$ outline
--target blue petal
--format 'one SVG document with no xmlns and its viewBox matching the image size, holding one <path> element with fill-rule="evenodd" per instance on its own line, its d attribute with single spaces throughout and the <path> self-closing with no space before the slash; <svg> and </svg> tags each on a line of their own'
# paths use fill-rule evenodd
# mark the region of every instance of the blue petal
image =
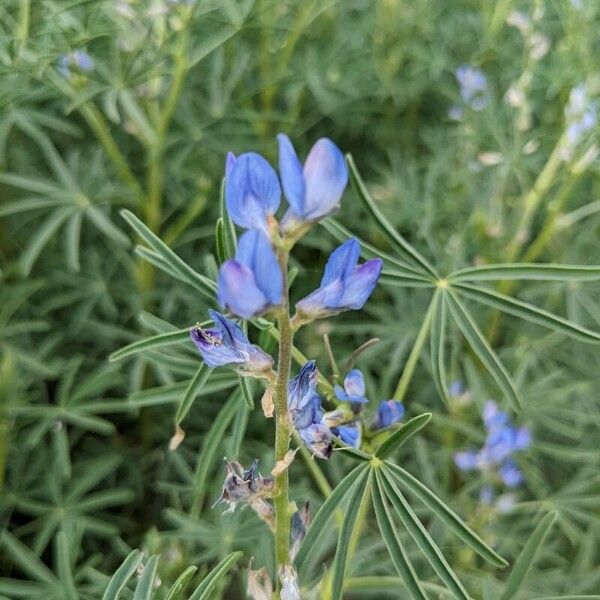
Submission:
<svg viewBox="0 0 600 600">
<path fill-rule="evenodd" d="M 365 384 L 363 375 L 361 371 L 357 369 L 352 369 L 346 376 L 344 380 L 344 387 L 349 396 L 361 397 L 365 395 Z"/>
<path fill-rule="evenodd" d="M 231 345 L 222 342 L 219 330 L 203 329 L 195 327 L 190 330 L 191 338 L 206 364 L 210 367 L 216 367 L 231 364 L 239 364 L 246 362 L 246 356 Z"/>
<path fill-rule="evenodd" d="M 347 278 L 343 295 L 340 301 L 340 306 L 344 308 L 357 310 L 363 307 L 363 306 L 373 291 L 379 278 L 383 265 L 383 261 L 379 258 L 370 260 L 355 268 L 352 274 Z"/>
<path fill-rule="evenodd" d="M 227 343 L 233 346 L 239 345 L 243 347 L 249 345 L 249 340 L 239 325 L 232 320 L 226 317 L 215 310 L 209 309 L 208 313 L 211 318 L 220 332 L 222 336 L 223 343 Z"/>
<path fill-rule="evenodd" d="M 338 400 L 343 401 L 347 401 L 348 399 L 348 395 L 344 389 L 340 385 L 336 384 L 334 387 L 334 392 Z"/>
<path fill-rule="evenodd" d="M 507 461 L 501 468 L 499 471 L 499 474 L 504 484 L 510 487 L 516 487 L 520 485 L 523 481 L 523 475 L 516 465 L 513 461 Z"/>
<path fill-rule="evenodd" d="M 306 428 L 298 430 L 300 436 L 307 447 L 317 456 L 324 459 L 330 458 L 332 449 L 332 434 L 329 428 L 322 424 L 313 424 Z"/>
<path fill-rule="evenodd" d="M 343 284 L 341 280 L 337 280 L 326 286 L 319 288 L 297 303 L 296 307 L 298 311 L 307 315 L 312 315 L 316 317 L 325 315 L 333 312 L 337 312 L 337 308 L 343 295 L 344 289 Z"/>
<path fill-rule="evenodd" d="M 508 414 L 502 411 L 500 411 L 496 403 L 492 400 L 485 401 L 483 412 L 483 421 L 487 429 L 491 429 L 503 427 L 504 425 L 508 424 L 509 418 Z"/>
<path fill-rule="evenodd" d="M 306 191 L 305 196 L 304 208 L 302 216 L 309 220 L 315 220 L 329 214 L 339 207 L 340 200 L 348 180 L 348 173 L 343 154 L 333 142 L 326 138 L 321 138 L 313 146 L 305 162 L 303 172 Z"/>
<path fill-rule="evenodd" d="M 338 437 L 346 444 L 354 448 L 358 448 L 360 444 L 360 431 L 356 425 L 343 425 L 332 429 L 332 433 Z"/>
<path fill-rule="evenodd" d="M 279 144 L 279 167 L 283 189 L 286 197 L 295 215 L 302 217 L 304 212 L 305 185 L 302 171 L 302 167 L 291 142 L 287 135 L 280 133 L 277 137 Z"/>
<path fill-rule="evenodd" d="M 281 193 L 279 182 L 275 171 L 263 157 L 256 153 L 246 153 L 239 156 L 235 161 L 227 175 L 225 189 L 225 197 L 227 209 L 232 220 L 239 226 L 250 229 L 267 229 L 267 217 L 274 214 L 279 206 Z"/>
<path fill-rule="evenodd" d="M 323 277 L 320 286 L 322 288 L 332 283 L 337 279 L 342 279 L 350 275 L 357 264 L 360 252 L 360 244 L 355 238 L 351 238 L 334 250 L 330 256 L 326 264 Z"/>
<path fill-rule="evenodd" d="M 217 294 L 220 305 L 240 317 L 248 319 L 265 311 L 269 305 L 269 301 L 263 293 L 257 286 L 253 272 L 247 267 L 234 260 L 228 260 L 221 267 L 219 274 Z"/>
<path fill-rule="evenodd" d="M 227 177 L 231 172 L 236 161 L 236 157 L 235 156 L 232 152 L 228 152 L 226 157 L 225 172 L 225 176 Z"/>
<path fill-rule="evenodd" d="M 376 428 L 385 428 L 389 427 L 403 418 L 405 412 L 405 408 L 403 404 L 395 400 L 386 400 L 379 402 L 378 411 L 378 415 L 376 423 Z"/>
</svg>

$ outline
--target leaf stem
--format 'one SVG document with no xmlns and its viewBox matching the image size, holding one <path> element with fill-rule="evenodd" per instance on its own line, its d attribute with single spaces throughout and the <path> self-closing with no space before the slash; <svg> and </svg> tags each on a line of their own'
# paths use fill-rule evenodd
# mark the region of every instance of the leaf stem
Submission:
<svg viewBox="0 0 600 600">
<path fill-rule="evenodd" d="M 428 336 L 430 330 L 435 303 L 432 298 L 418 333 L 395 391 L 393 398 L 398 401 L 402 401 L 408 389 L 409 384 L 412 379 L 418 360 Z"/>
</svg>

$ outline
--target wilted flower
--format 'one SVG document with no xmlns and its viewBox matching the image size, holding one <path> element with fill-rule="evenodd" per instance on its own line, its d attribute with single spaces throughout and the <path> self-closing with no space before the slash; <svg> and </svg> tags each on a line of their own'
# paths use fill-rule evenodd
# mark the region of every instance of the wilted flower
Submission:
<svg viewBox="0 0 600 600">
<path fill-rule="evenodd" d="M 323 422 L 323 411 L 321 405 L 321 399 L 316 391 L 317 377 L 318 373 L 315 361 L 309 361 L 302 368 L 296 377 L 292 378 L 288 385 L 288 408 L 293 424 L 304 443 L 318 457 L 327 459 L 331 456 L 332 444 L 332 435 L 330 430 Z"/>
<path fill-rule="evenodd" d="M 300 163 L 290 139 L 285 134 L 279 134 L 277 138 L 279 143 L 279 162 L 282 186 L 290 206 L 282 221 L 282 231 L 291 232 L 306 222 L 313 222 L 330 214 L 337 209 L 348 179 L 348 174 L 343 155 L 337 146 L 330 140 L 326 138 L 319 139 L 310 150 L 303 167 Z"/>
<path fill-rule="evenodd" d="M 302 508 L 298 510 L 293 514 L 291 522 L 290 545 L 290 557 L 293 561 L 305 536 L 308 527 L 310 523 L 310 518 L 309 503 L 305 502 Z"/>
<path fill-rule="evenodd" d="M 264 520 L 270 525 L 273 525 L 274 509 L 269 499 L 273 493 L 274 483 L 272 478 L 264 478 L 257 470 L 258 460 L 254 461 L 250 468 L 246 469 L 236 460 L 226 461 L 226 474 L 221 495 L 215 504 L 223 503 L 228 505 L 227 512 L 233 512 L 239 503 L 242 506 L 250 506 Z"/>
<path fill-rule="evenodd" d="M 272 600 L 273 596 L 273 587 L 269 573 L 265 567 L 257 570 L 253 570 L 253 559 L 251 559 L 248 566 L 248 571 L 246 592 L 247 596 L 253 600 Z"/>
<path fill-rule="evenodd" d="M 286 564 L 280 571 L 279 576 L 281 585 L 280 596 L 280 600 L 300 600 L 300 592 L 297 572 L 292 565 Z"/>
<path fill-rule="evenodd" d="M 95 63 L 94 59 L 84 50 L 75 50 L 60 57 L 58 63 L 57 70 L 63 77 L 67 78 L 71 77 L 73 69 L 85 73 L 90 72 L 94 69 Z"/>
<path fill-rule="evenodd" d="M 281 197 L 281 190 L 275 169 L 260 155 L 250 151 L 236 158 L 231 152 L 227 155 L 225 186 L 225 199 L 227 210 L 233 222 L 241 227 L 248 229 L 258 229 L 268 232 L 269 228 L 268 223 L 269 219 L 278 209 Z"/>
<path fill-rule="evenodd" d="M 258 230 L 252 230 L 247 232 L 240 238 L 235 258 L 225 261 L 221 267 L 219 275 L 217 296 L 220 304 L 242 318 L 251 318 L 281 304 L 283 300 L 283 275 L 273 249 L 269 240 L 263 232 Z"/>
<path fill-rule="evenodd" d="M 355 404 L 364 404 L 368 402 L 368 400 L 365 396 L 365 384 L 363 375 L 361 371 L 357 369 L 352 369 L 346 376 L 344 380 L 344 387 L 337 385 L 334 388 L 335 396 L 341 401 L 346 401 Z"/>
<path fill-rule="evenodd" d="M 230 366 L 244 375 L 251 375 L 257 377 L 265 377 L 272 372 L 273 358 L 256 345 L 251 344 L 242 329 L 232 320 L 213 310 L 209 310 L 209 315 L 213 320 L 216 327 L 204 329 L 198 326 L 194 327 L 190 330 L 191 338 L 208 367 Z"/>
<path fill-rule="evenodd" d="M 327 262 L 322 280 L 319 288 L 297 303 L 296 307 L 300 320 L 305 321 L 329 316 L 348 309 L 358 310 L 363 306 L 371 294 L 379 278 L 383 263 L 379 258 L 369 260 L 358 266 L 360 250 L 359 242 L 353 238 L 347 241 L 333 251 Z"/>
<path fill-rule="evenodd" d="M 480 70 L 474 67 L 468 65 L 464 65 L 456 69 L 455 76 L 459 84 L 461 97 L 464 102 L 474 110 L 479 111 L 483 109 L 488 101 L 487 89 L 488 89 L 487 79 L 484 73 Z"/>
<path fill-rule="evenodd" d="M 403 418 L 405 411 L 405 407 L 401 402 L 394 400 L 386 400 L 379 403 L 376 420 L 372 427 L 375 429 L 383 429 L 391 426 L 399 421 Z"/>
</svg>

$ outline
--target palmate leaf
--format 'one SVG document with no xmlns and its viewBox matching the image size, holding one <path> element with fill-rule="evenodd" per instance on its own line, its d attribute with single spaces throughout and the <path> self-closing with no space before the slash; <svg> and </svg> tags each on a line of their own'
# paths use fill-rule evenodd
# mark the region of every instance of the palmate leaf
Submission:
<svg viewBox="0 0 600 600">
<path fill-rule="evenodd" d="M 351 491 L 358 487 L 362 487 L 366 480 L 369 470 L 369 464 L 362 463 L 345 476 L 323 503 L 313 519 L 296 557 L 295 562 L 299 571 L 302 569 L 316 543 L 325 532 L 327 530 L 326 525 L 338 506 Z"/>
<path fill-rule="evenodd" d="M 511 263 L 507 264 L 496 264 L 465 268 L 451 273 L 447 279 L 451 282 L 466 282 L 489 281 L 516 280 L 568 281 L 591 281 L 600 280 L 600 267 L 596 266 L 574 265 L 523 263 Z"/>
<path fill-rule="evenodd" d="M 420 499 L 445 525 L 449 529 L 483 558 L 495 566 L 502 567 L 507 566 L 508 562 L 493 550 L 474 532 L 466 525 L 458 515 L 425 485 L 401 467 L 386 461 L 385 466 L 388 473 L 399 483 Z"/>
<path fill-rule="evenodd" d="M 421 273 L 428 275 L 435 279 L 439 278 L 435 268 L 412 246 L 399 234 L 375 204 L 368 192 L 351 155 L 347 153 L 346 158 L 350 173 L 350 177 L 353 187 L 371 215 L 375 220 L 379 226 L 380 230 L 384 233 L 390 243 L 399 254 L 404 257 L 416 266 Z"/>
<path fill-rule="evenodd" d="M 585 342 L 600 343 L 600 333 L 586 328 L 564 318 L 525 302 L 488 289 L 465 283 L 458 283 L 452 286 L 463 295 L 471 299 L 537 324 L 544 326 Z"/>
<path fill-rule="evenodd" d="M 382 487 L 380 474 L 376 470 L 375 479 L 375 484 L 372 488 L 372 499 L 378 526 L 395 567 L 412 597 L 417 600 L 427 600 L 428 598 L 423 589 L 395 530 L 395 526 L 385 498 L 386 497 Z"/>
<path fill-rule="evenodd" d="M 213 302 L 216 289 L 216 284 L 210 279 L 196 272 L 174 252 L 140 220 L 131 212 L 131 211 L 123 210 L 120 214 L 132 228 L 169 267 L 173 271 L 178 273 L 188 284 L 201 293 L 209 300 Z"/>
<path fill-rule="evenodd" d="M 335 558 L 333 567 L 331 600 L 341 600 L 343 592 L 344 580 L 352 540 L 357 524 L 357 519 L 362 502 L 367 499 L 370 491 L 372 476 L 372 471 L 370 471 L 353 488 L 349 495 L 348 503 L 344 513 L 344 517 L 338 538 Z"/>
<path fill-rule="evenodd" d="M 379 482 L 387 497 L 404 526 L 421 550 L 437 574 L 457 599 L 462 600 L 470 600 L 470 596 L 447 562 L 443 555 L 402 494 L 385 468 L 381 468 Z"/>
<path fill-rule="evenodd" d="M 508 372 L 494 351 L 491 347 L 468 311 L 454 292 L 446 291 L 444 296 L 454 320 L 472 349 L 492 376 L 501 390 L 516 410 L 520 409 L 521 403 L 514 384 Z"/>
<path fill-rule="evenodd" d="M 377 450 L 375 454 L 379 459 L 383 459 L 387 457 L 402 446 L 409 439 L 424 427 L 431 419 L 433 413 L 424 413 L 414 417 L 402 425 L 387 438 L 382 443 Z"/>
</svg>

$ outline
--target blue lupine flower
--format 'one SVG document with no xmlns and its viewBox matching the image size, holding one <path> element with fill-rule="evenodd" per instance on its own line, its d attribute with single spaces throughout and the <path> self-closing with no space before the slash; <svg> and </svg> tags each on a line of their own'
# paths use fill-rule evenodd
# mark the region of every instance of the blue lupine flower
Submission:
<svg viewBox="0 0 600 600">
<path fill-rule="evenodd" d="M 75 50 L 60 57 L 58 63 L 57 70 L 63 77 L 67 78 L 71 77 L 73 68 L 74 68 L 82 72 L 91 72 L 95 66 L 95 61 L 88 53 L 82 50 Z"/>
<path fill-rule="evenodd" d="M 360 251 L 359 242 L 352 237 L 333 251 L 327 262 L 319 288 L 300 301 L 296 305 L 299 316 L 304 320 L 309 320 L 329 316 L 344 310 L 352 309 L 357 310 L 363 306 L 371 294 L 379 278 L 383 264 L 382 260 L 378 258 L 367 261 L 361 265 L 357 265 Z"/>
<path fill-rule="evenodd" d="M 330 429 L 322 422 L 323 416 L 323 411 L 320 398 L 316 390 L 318 373 L 315 361 L 309 361 L 302 368 L 296 377 L 292 378 L 288 385 L 288 408 L 293 424 L 303 441 L 314 454 L 322 458 L 330 458 L 332 449 L 332 435 Z"/>
<path fill-rule="evenodd" d="M 451 382 L 448 388 L 448 393 L 452 396 L 459 396 L 463 395 L 466 391 L 464 384 L 461 380 L 456 380 Z"/>
<path fill-rule="evenodd" d="M 523 481 L 523 474 L 518 468 L 513 460 L 508 460 L 499 468 L 499 474 L 504 484 L 510 487 L 516 487 L 520 485 Z"/>
<path fill-rule="evenodd" d="M 460 470 L 467 471 L 473 470 L 477 468 L 479 464 L 479 455 L 476 451 L 470 450 L 464 451 L 456 452 L 454 456 L 454 461 L 456 465 Z"/>
<path fill-rule="evenodd" d="M 331 431 L 334 435 L 338 437 L 346 444 L 354 448 L 358 448 L 360 446 L 361 434 L 359 427 L 353 423 L 351 424 L 341 425 L 337 427 L 331 429 Z"/>
<path fill-rule="evenodd" d="M 485 427 L 489 430 L 491 430 L 502 427 L 509 422 L 509 416 L 506 412 L 500 411 L 496 403 L 492 400 L 488 400 L 484 405 L 483 413 L 482 414 Z"/>
<path fill-rule="evenodd" d="M 374 427 L 376 429 L 383 429 L 391 426 L 401 420 L 405 413 L 405 407 L 401 402 L 394 400 L 384 400 L 379 403 L 376 421 L 375 420 Z"/>
<path fill-rule="evenodd" d="M 356 404 L 364 404 L 368 402 L 368 400 L 365 396 L 365 384 L 363 375 L 359 369 L 352 369 L 346 376 L 344 380 L 344 387 L 335 384 L 334 390 L 336 397 L 341 401 L 347 401 Z"/>
<path fill-rule="evenodd" d="M 205 329 L 198 327 L 193 327 L 190 331 L 191 338 L 201 355 L 204 361 L 209 367 L 230 366 L 244 374 L 256 376 L 264 376 L 271 371 L 273 364 L 273 358 L 256 345 L 251 344 L 242 329 L 233 321 L 213 310 L 209 310 L 209 314 L 215 323 L 215 327 Z"/>
<path fill-rule="evenodd" d="M 484 73 L 480 70 L 474 67 L 468 65 L 464 65 L 456 69 L 455 76 L 460 86 L 460 93 L 463 101 L 474 110 L 479 111 L 483 109 L 488 102 L 487 87 L 488 89 L 487 79 Z"/>
<path fill-rule="evenodd" d="M 226 163 L 225 200 L 228 212 L 233 222 L 239 226 L 248 229 L 261 229 L 267 233 L 269 228 L 269 220 L 278 209 L 281 197 L 281 188 L 275 171 L 262 155 L 252 152 L 242 154 L 236 158 L 232 153 L 228 154 Z"/>
<path fill-rule="evenodd" d="M 283 300 L 283 276 L 273 249 L 269 240 L 263 232 L 258 230 L 252 230 L 247 232 L 240 238 L 235 258 L 226 261 L 220 269 L 217 294 L 220 305 L 237 315 L 246 319 L 261 314 L 270 309 L 281 304 Z"/>
<path fill-rule="evenodd" d="M 282 186 L 290 206 L 282 221 L 282 231 L 290 231 L 303 222 L 313 222 L 330 214 L 337 209 L 348 180 L 348 173 L 342 152 L 332 141 L 326 138 L 319 139 L 310 150 L 303 167 L 300 163 L 290 139 L 285 134 L 279 134 L 277 138 L 279 143 L 279 163 Z"/>
</svg>

